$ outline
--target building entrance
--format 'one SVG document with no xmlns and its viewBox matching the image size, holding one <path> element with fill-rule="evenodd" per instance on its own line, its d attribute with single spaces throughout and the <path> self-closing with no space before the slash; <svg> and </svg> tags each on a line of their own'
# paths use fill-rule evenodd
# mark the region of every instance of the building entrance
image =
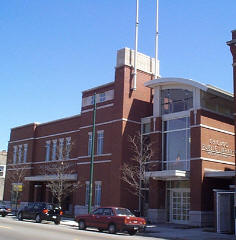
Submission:
<svg viewBox="0 0 236 240">
<path fill-rule="evenodd" d="M 184 189 L 178 188 L 180 189 L 171 189 L 170 192 L 169 218 L 170 222 L 177 223 L 187 224 L 189 222 L 189 218 L 190 200 L 190 190 L 188 189 Z"/>
</svg>

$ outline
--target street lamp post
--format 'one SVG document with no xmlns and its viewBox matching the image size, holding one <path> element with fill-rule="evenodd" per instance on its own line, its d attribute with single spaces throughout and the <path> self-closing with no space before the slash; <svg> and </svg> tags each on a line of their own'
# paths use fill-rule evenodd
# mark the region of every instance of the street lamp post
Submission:
<svg viewBox="0 0 236 240">
<path fill-rule="evenodd" d="M 95 130 L 96 112 L 96 92 L 93 96 L 93 124 L 92 137 L 91 154 L 90 168 L 90 172 L 89 189 L 89 196 L 88 209 L 88 213 L 91 213 L 92 200 L 93 186 L 93 179 L 94 161 L 94 150 L 95 134 Z"/>
</svg>

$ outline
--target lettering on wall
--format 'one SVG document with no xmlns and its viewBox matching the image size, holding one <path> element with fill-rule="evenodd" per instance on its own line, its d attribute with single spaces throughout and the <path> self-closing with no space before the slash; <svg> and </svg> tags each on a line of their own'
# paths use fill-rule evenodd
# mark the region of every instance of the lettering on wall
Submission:
<svg viewBox="0 0 236 240">
<path fill-rule="evenodd" d="M 225 157 L 225 158 L 230 157 L 234 157 L 235 155 L 235 151 L 229 146 L 228 142 L 217 140 L 219 139 L 209 139 L 209 143 L 207 144 L 202 144 L 202 151 L 204 151 L 206 152 L 210 155 L 219 155 Z"/>
</svg>

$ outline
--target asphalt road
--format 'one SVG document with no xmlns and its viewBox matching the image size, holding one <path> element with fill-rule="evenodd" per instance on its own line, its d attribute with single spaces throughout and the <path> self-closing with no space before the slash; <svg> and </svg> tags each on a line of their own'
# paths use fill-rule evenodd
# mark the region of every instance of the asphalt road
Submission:
<svg viewBox="0 0 236 240">
<path fill-rule="evenodd" d="M 150 240 L 157 240 L 157 238 L 146 237 L 140 236 L 130 236 L 127 234 L 120 233 L 114 235 L 106 233 L 101 233 L 95 230 L 91 230 L 81 231 L 74 227 L 62 225 L 54 225 L 54 223 L 48 222 L 44 222 L 39 224 L 32 221 L 19 221 L 9 216 L 4 218 L 0 217 L 0 240 L 121 240 L 119 239 L 126 240 L 145 240 L 143 239 Z"/>
</svg>

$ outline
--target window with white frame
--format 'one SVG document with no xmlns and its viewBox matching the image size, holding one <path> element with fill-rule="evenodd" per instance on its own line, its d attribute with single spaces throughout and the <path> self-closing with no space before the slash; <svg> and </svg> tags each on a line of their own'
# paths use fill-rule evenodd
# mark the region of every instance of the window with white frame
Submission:
<svg viewBox="0 0 236 240">
<path fill-rule="evenodd" d="M 97 131 L 97 155 L 101 155 L 103 152 L 104 138 L 104 130 L 99 130 L 101 131 Z"/>
<path fill-rule="evenodd" d="M 101 182 L 100 181 L 96 181 L 95 184 L 95 206 L 100 206 L 101 204 Z"/>
<path fill-rule="evenodd" d="M 93 105 L 94 103 L 94 95 L 89 98 L 91 99 L 90 104 Z"/>
<path fill-rule="evenodd" d="M 3 177 L 4 179 L 5 175 L 5 167 L 7 166 L 3 165 L 0 165 L 0 177 Z"/>
<path fill-rule="evenodd" d="M 62 160 L 63 158 L 63 150 L 64 142 L 64 138 L 60 138 L 59 141 L 59 160 Z"/>
<path fill-rule="evenodd" d="M 52 149 L 52 160 L 55 161 L 56 160 L 57 146 L 57 139 L 53 139 L 55 140 L 52 140 L 53 144 Z"/>
<path fill-rule="evenodd" d="M 85 206 L 88 206 L 89 200 L 89 181 L 86 181 L 86 185 L 85 194 Z"/>
<path fill-rule="evenodd" d="M 17 158 L 17 152 L 18 146 L 16 145 L 14 146 L 13 147 L 13 164 L 16 164 Z"/>
<path fill-rule="evenodd" d="M 71 143 L 71 137 L 67 137 L 66 140 L 66 159 L 69 159 L 70 157 Z"/>
<path fill-rule="evenodd" d="M 50 141 L 46 141 L 46 153 L 45 160 L 46 162 L 50 161 L 50 147 L 51 141 L 49 140 Z"/>
<path fill-rule="evenodd" d="M 105 91 L 104 93 L 100 93 L 99 96 L 99 102 L 104 102 L 106 99 Z"/>
<path fill-rule="evenodd" d="M 90 157 L 92 150 L 92 132 L 89 132 L 88 135 L 88 154 Z"/>
<path fill-rule="evenodd" d="M 23 162 L 26 163 L 27 161 L 27 156 L 28 148 L 28 144 L 24 144 L 24 149 Z"/>
<path fill-rule="evenodd" d="M 18 148 L 18 163 L 21 163 L 22 153 L 22 145 L 19 145 Z"/>
</svg>

